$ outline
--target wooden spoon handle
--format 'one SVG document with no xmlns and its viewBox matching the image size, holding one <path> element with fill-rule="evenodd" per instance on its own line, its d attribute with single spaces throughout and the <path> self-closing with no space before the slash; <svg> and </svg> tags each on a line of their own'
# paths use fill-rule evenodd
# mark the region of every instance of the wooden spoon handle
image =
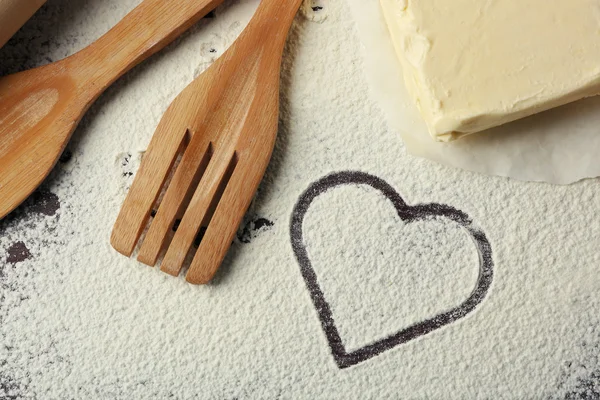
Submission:
<svg viewBox="0 0 600 400">
<path fill-rule="evenodd" d="M 223 2 L 223 0 L 145 0 L 127 15 L 114 27 L 107 33 L 91 45 L 71 57 L 72 66 L 79 78 L 79 86 L 85 88 L 93 95 L 100 93 L 122 75 L 130 69 L 148 57 L 160 50 L 204 16 Z"/>
</svg>

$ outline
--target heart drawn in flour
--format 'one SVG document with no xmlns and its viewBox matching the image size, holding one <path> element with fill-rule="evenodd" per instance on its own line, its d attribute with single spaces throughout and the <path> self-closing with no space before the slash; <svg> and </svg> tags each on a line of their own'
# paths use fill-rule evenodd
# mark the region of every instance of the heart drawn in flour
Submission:
<svg viewBox="0 0 600 400">
<path fill-rule="evenodd" d="M 491 246 L 484 232 L 474 226 L 473 222 L 467 214 L 450 206 L 432 203 L 408 206 L 393 187 L 378 177 L 358 171 L 345 171 L 329 175 L 312 184 L 301 196 L 293 211 L 290 230 L 292 246 L 302 274 L 329 344 L 333 357 L 339 368 L 347 368 L 369 359 L 395 347 L 459 320 L 474 310 L 486 297 L 493 279 L 493 263 Z M 460 304 L 449 310 L 411 325 L 375 342 L 351 351 L 347 350 L 342 340 L 330 306 L 326 299 L 313 266 L 309 257 L 303 232 L 304 219 L 314 200 L 331 189 L 350 185 L 367 185 L 379 192 L 391 202 L 398 216 L 404 223 L 408 223 L 436 218 L 445 218 L 457 224 L 467 232 L 476 246 L 479 254 L 479 273 L 475 287 L 469 296 Z"/>
</svg>

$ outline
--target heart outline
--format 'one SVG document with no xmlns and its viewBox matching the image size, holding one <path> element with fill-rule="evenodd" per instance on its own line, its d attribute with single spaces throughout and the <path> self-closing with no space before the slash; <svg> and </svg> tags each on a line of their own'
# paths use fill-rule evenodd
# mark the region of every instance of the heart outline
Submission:
<svg viewBox="0 0 600 400">
<path fill-rule="evenodd" d="M 330 174 L 311 184 L 301 195 L 293 210 L 290 226 L 290 237 L 293 250 L 300 267 L 301 274 L 309 291 L 311 299 L 316 310 L 335 362 L 340 369 L 347 368 L 377 356 L 386 351 L 448 325 L 463 318 L 473 311 L 485 299 L 493 281 L 494 270 L 491 245 L 484 232 L 473 225 L 472 219 L 465 213 L 450 206 L 435 203 L 408 205 L 394 188 L 381 178 L 359 171 L 343 171 Z M 334 188 L 346 185 L 367 185 L 377 190 L 391 201 L 400 219 L 407 223 L 434 217 L 442 217 L 452 220 L 467 231 L 476 245 L 479 255 L 479 274 L 477 283 L 470 296 L 457 307 L 400 330 L 389 336 L 350 352 L 346 350 L 336 326 L 331 309 L 319 285 L 317 276 L 313 268 L 303 240 L 303 226 L 304 218 L 313 201 L 319 196 Z"/>
</svg>

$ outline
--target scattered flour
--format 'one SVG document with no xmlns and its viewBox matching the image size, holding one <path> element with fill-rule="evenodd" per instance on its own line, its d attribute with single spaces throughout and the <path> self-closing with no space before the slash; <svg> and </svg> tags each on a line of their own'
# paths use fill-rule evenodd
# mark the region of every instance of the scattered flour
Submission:
<svg viewBox="0 0 600 400">
<path fill-rule="evenodd" d="M 258 219 L 243 224 L 253 234 L 239 234 L 213 284 L 198 288 L 117 254 L 109 245 L 110 232 L 140 157 L 165 109 L 176 95 L 226 48 L 247 23 L 258 1 L 230 1 L 158 55 L 136 68 L 107 91 L 85 117 L 58 166 L 37 195 L 0 224 L 0 399 L 274 398 L 375 398 L 596 399 L 600 394 L 600 281 L 598 277 L 600 225 L 600 190 L 595 180 L 564 187 L 523 183 L 451 169 L 408 156 L 398 135 L 388 127 L 366 84 L 355 26 L 344 1 L 321 1 L 327 19 L 299 16 L 291 32 L 283 64 L 280 132 L 273 159 L 249 215 Z M 495 278 L 486 300 L 466 318 L 343 371 L 334 362 L 290 245 L 289 222 L 296 200 L 309 185 L 332 171 L 363 170 L 387 180 L 409 204 L 437 202 L 450 205 L 468 213 L 487 234 L 494 250 Z M 443 221 L 401 224 L 385 200 L 362 187 L 349 187 L 323 195 L 307 216 L 305 234 L 309 250 L 348 347 L 362 346 L 431 313 L 450 307 L 472 288 L 477 268 L 475 250 L 462 231 Z M 86 46 L 126 14 L 139 0 L 51 0 L 0 53 L 0 75 L 62 58 Z"/>
</svg>

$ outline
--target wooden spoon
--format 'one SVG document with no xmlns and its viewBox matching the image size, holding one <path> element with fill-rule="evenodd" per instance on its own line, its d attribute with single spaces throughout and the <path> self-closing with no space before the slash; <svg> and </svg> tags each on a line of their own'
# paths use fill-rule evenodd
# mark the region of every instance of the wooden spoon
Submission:
<svg viewBox="0 0 600 400">
<path fill-rule="evenodd" d="M 198 284 L 209 283 L 221 264 L 244 215 L 263 176 L 271 156 L 277 134 L 279 109 L 279 84 L 281 59 L 288 31 L 302 0 L 262 0 L 253 18 L 242 34 L 224 54 L 176 98 L 164 115 L 152 139 L 113 229 L 111 243 L 116 250 L 127 256 L 131 255 L 148 221 L 169 176 L 173 174 L 142 243 L 138 256 L 139 260 L 149 265 L 156 263 L 163 249 L 168 248 L 161 265 L 161 270 L 177 277 L 202 226 L 207 228 L 186 276 L 188 282 Z M 176 219 L 179 214 L 184 214 L 169 244 Z"/>
<path fill-rule="evenodd" d="M 134 66 L 159 50 L 218 5 L 224 0 L 145 0 L 104 36 L 85 49 L 63 60 L 41 67 L 0 78 L 0 219 L 21 203 L 44 179 L 52 169 L 81 118 L 96 98 L 119 77 Z"/>
</svg>

